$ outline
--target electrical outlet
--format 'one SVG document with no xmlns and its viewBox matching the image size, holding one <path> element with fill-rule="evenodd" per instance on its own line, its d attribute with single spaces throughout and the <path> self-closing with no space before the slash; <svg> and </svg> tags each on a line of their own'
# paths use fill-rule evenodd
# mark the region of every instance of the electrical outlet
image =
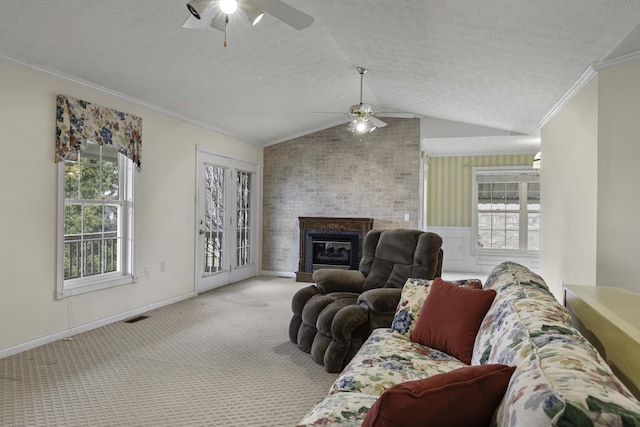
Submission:
<svg viewBox="0 0 640 427">
<path fill-rule="evenodd" d="M 166 266 L 165 262 L 163 260 L 160 264 L 160 270 L 161 272 L 165 272 Z"/>
<path fill-rule="evenodd" d="M 150 267 L 149 265 L 145 265 L 144 270 L 144 275 L 147 279 L 150 275 Z"/>
<path fill-rule="evenodd" d="M 410 215 L 409 213 L 405 213 L 404 217 L 404 221 L 409 221 L 410 219 Z"/>
</svg>

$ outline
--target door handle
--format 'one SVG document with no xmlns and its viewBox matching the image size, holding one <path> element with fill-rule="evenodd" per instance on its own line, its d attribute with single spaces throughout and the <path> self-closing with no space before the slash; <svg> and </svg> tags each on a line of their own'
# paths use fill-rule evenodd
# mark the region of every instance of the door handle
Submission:
<svg viewBox="0 0 640 427">
<path fill-rule="evenodd" d="M 200 228 L 199 233 L 200 235 L 205 234 L 205 231 L 201 229 Z"/>
</svg>

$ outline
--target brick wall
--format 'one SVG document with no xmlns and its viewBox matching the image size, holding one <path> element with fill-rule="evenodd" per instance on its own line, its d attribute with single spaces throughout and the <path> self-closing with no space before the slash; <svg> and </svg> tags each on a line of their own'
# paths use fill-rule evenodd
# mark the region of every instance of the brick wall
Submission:
<svg viewBox="0 0 640 427">
<path fill-rule="evenodd" d="M 263 239 L 262 270 L 291 273 L 297 270 L 299 247 L 298 216 L 374 217 L 374 228 L 416 228 L 418 224 L 419 205 L 420 137 L 420 119 L 399 119 L 383 118 L 389 125 L 361 138 L 347 132 L 345 124 L 270 146 L 264 149 L 263 188 Z M 409 214 L 410 221 L 404 221 L 405 214 Z"/>
</svg>

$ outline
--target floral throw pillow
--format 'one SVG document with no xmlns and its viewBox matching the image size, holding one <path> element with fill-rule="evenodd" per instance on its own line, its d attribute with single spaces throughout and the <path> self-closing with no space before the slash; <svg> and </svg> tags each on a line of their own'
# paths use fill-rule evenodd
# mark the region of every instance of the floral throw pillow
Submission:
<svg viewBox="0 0 640 427">
<path fill-rule="evenodd" d="M 408 339 L 410 334 L 414 327 L 423 305 L 428 295 L 433 280 L 409 278 L 403 287 L 400 300 L 393 320 L 391 328 L 396 332 L 404 336 Z M 459 286 L 475 289 L 482 289 L 482 281 L 478 279 L 467 279 L 447 282 Z"/>
</svg>

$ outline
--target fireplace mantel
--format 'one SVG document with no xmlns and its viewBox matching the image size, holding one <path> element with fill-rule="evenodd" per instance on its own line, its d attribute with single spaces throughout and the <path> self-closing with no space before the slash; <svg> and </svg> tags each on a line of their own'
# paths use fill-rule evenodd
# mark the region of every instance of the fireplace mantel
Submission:
<svg viewBox="0 0 640 427">
<path fill-rule="evenodd" d="M 372 230 L 373 222 L 373 218 L 351 218 L 329 217 L 299 217 L 300 238 L 300 250 L 298 268 L 296 275 L 296 281 L 301 282 L 313 282 L 312 275 L 314 270 L 309 267 L 305 261 L 308 257 L 306 240 L 310 232 L 316 231 L 321 232 L 357 232 L 359 236 L 359 243 L 358 254 L 362 255 L 364 237 L 368 231 Z"/>
</svg>

